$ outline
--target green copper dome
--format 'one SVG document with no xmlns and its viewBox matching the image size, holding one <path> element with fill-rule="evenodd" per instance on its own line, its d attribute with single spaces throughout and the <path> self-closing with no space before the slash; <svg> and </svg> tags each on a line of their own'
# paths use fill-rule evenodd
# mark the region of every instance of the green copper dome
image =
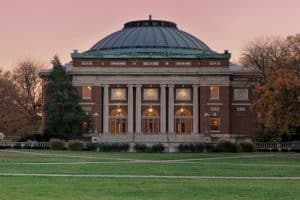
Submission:
<svg viewBox="0 0 300 200">
<path fill-rule="evenodd" d="M 87 51 L 81 54 L 77 52 L 72 53 L 72 57 L 91 57 L 114 58 L 168 58 L 173 57 L 180 58 L 189 57 L 193 58 L 201 56 L 209 57 L 217 54 L 209 48 L 205 43 L 190 34 L 178 29 L 176 24 L 170 21 L 154 20 L 150 19 L 146 20 L 133 21 L 125 23 L 123 29 L 119 30 L 109 35 L 95 44 Z"/>
</svg>

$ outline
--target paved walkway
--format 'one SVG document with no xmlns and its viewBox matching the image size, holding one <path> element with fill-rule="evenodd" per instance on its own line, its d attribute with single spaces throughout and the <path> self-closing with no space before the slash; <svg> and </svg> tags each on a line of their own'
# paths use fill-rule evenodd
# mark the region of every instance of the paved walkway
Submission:
<svg viewBox="0 0 300 200">
<path fill-rule="evenodd" d="M 162 179 L 228 179 L 255 180 L 300 180 L 300 177 L 239 177 L 219 176 L 168 176 L 148 175 L 110 175 L 90 174 L 75 174 L 77 175 L 71 174 L 35 174 L 15 173 L 0 173 L 0 176 L 13 176 L 20 177 L 24 176 L 39 177 L 69 177 L 90 178 L 146 178 L 151 179 L 155 178 Z"/>
</svg>

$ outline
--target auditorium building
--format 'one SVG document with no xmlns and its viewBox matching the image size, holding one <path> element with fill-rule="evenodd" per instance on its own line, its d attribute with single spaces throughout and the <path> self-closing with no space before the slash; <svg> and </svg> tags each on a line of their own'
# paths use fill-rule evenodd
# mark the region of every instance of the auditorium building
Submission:
<svg viewBox="0 0 300 200">
<path fill-rule="evenodd" d="M 258 74 L 254 70 L 230 63 L 231 54 L 226 50 L 222 53 L 218 53 L 209 48 L 206 44 L 196 37 L 177 28 L 176 24 L 170 21 L 154 20 L 144 20 L 127 22 L 122 29 L 111 34 L 98 42 L 88 50 L 83 52 L 75 51 L 71 53 L 72 61 L 65 66 L 73 78 L 73 85 L 77 88 L 81 98 L 81 105 L 85 112 L 91 115 L 91 128 L 89 136 L 94 142 L 112 142 L 171 143 L 178 144 L 185 142 L 216 142 L 222 139 L 238 141 L 250 138 L 257 131 L 256 114 L 250 110 L 250 103 L 253 98 L 252 90 L 257 82 Z M 47 71 L 42 71 L 41 76 L 46 80 Z"/>
</svg>

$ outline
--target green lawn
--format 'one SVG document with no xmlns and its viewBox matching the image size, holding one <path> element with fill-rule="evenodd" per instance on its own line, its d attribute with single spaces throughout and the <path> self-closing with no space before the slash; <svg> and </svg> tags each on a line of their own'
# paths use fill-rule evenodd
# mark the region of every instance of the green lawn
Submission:
<svg viewBox="0 0 300 200">
<path fill-rule="evenodd" d="M 19 199 L 25 200 L 30 199 L 69 199 L 76 200 L 103 199 L 107 200 L 112 199 L 185 199 L 287 199 L 300 199 L 300 180 L 271 180 L 266 177 L 300 177 L 300 154 L 286 153 L 255 153 L 251 154 L 231 153 L 167 154 L 118 153 L 81 152 L 59 151 L 29 151 L 40 154 L 33 155 L 0 151 L 0 173 L 23 174 L 36 174 L 87 175 L 145 175 L 178 176 L 241 177 L 254 177 L 250 180 L 241 178 L 237 179 L 206 179 L 202 178 L 192 179 L 182 179 L 176 178 L 172 179 L 160 178 L 126 178 L 56 177 L 10 176 L 0 176 L 0 200 Z M 259 179 L 255 177 L 265 177 L 265 179 Z"/>
</svg>

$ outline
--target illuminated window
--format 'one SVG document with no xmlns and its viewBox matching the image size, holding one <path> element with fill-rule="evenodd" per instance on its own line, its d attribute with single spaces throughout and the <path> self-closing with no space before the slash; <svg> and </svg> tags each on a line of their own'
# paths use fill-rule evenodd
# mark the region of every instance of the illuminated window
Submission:
<svg viewBox="0 0 300 200">
<path fill-rule="evenodd" d="M 219 87 L 215 86 L 211 86 L 210 89 L 210 99 L 219 99 Z"/>
<path fill-rule="evenodd" d="M 143 133 L 159 133 L 160 130 L 159 123 L 160 120 L 158 111 L 155 109 L 151 107 L 149 108 L 148 108 L 143 112 L 142 119 L 142 129 Z"/>
<path fill-rule="evenodd" d="M 176 100 L 183 101 L 190 101 L 191 99 L 191 89 L 189 88 L 176 88 Z"/>
<path fill-rule="evenodd" d="M 210 120 L 210 130 L 213 131 L 220 131 L 220 118 L 218 117 L 211 117 Z"/>
<path fill-rule="evenodd" d="M 92 88 L 89 86 L 83 86 L 82 89 L 82 99 L 91 99 L 92 95 Z"/>
<path fill-rule="evenodd" d="M 143 96 L 144 100 L 152 101 L 159 100 L 159 97 L 158 93 L 159 93 L 157 88 L 147 88 L 143 89 Z"/>
<path fill-rule="evenodd" d="M 234 89 L 234 100 L 248 100 L 248 89 Z"/>
<path fill-rule="evenodd" d="M 113 109 L 110 114 L 109 119 L 109 129 L 110 133 L 115 134 L 119 134 L 126 133 L 127 131 L 127 114 L 123 108 L 118 107 L 114 109 Z"/>
<path fill-rule="evenodd" d="M 112 88 L 111 91 L 111 100 L 126 100 L 126 89 L 124 88 Z"/>
<path fill-rule="evenodd" d="M 190 133 L 192 133 L 192 114 L 188 109 L 184 108 L 181 108 L 177 110 L 175 116 L 175 132 L 179 134 Z"/>
</svg>

